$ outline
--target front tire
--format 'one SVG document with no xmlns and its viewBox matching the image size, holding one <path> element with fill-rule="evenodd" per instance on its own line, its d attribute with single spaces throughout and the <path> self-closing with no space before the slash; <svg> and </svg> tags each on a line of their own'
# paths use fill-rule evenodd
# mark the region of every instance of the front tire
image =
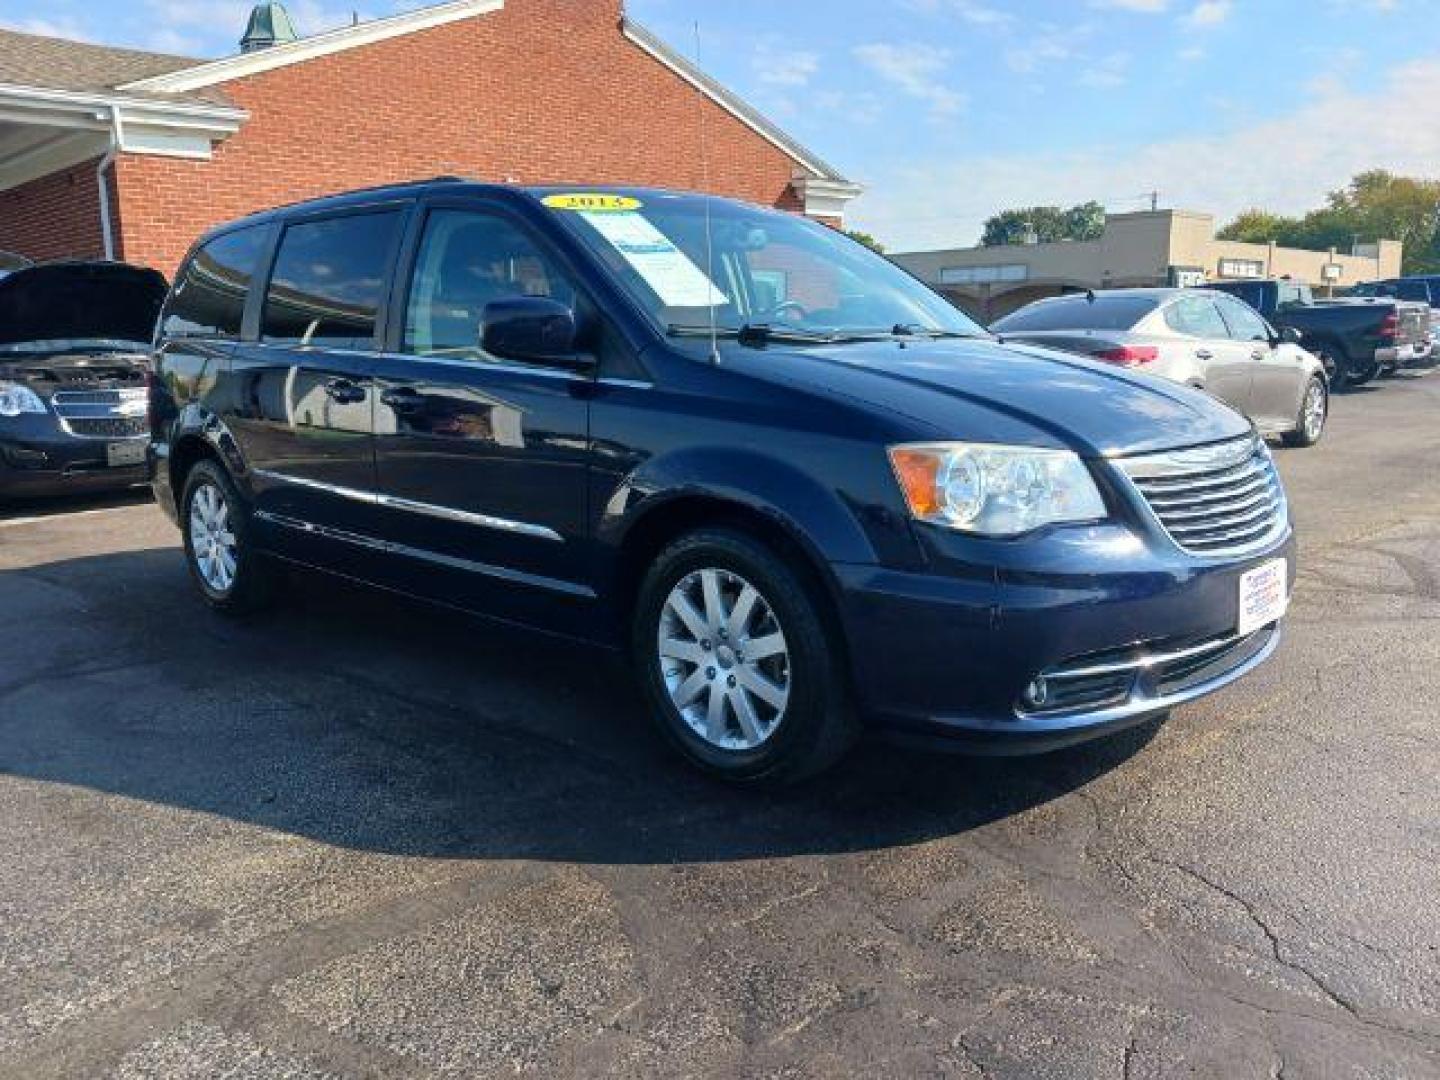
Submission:
<svg viewBox="0 0 1440 1080">
<path fill-rule="evenodd" d="M 659 555 L 641 585 L 632 625 L 632 656 L 652 718 L 670 743 L 695 766 L 724 780 L 745 784 L 776 786 L 798 781 L 832 766 L 851 746 L 859 733 L 839 644 L 828 631 L 814 591 L 799 570 L 762 543 L 741 532 L 709 528 L 681 537 Z"/>
<path fill-rule="evenodd" d="M 181 526 L 187 564 L 192 578 L 208 606 L 227 614 L 245 614 L 266 606 L 271 598 L 272 573 L 252 546 L 249 514 L 239 493 L 226 471 L 213 461 L 203 459 L 192 468 L 185 481 L 181 503 Z"/>
<path fill-rule="evenodd" d="M 1301 448 L 1313 446 L 1320 441 L 1328 421 L 1329 393 L 1324 379 L 1317 375 L 1311 378 L 1305 390 L 1294 430 L 1284 435 L 1283 439 L 1286 445 Z"/>
</svg>

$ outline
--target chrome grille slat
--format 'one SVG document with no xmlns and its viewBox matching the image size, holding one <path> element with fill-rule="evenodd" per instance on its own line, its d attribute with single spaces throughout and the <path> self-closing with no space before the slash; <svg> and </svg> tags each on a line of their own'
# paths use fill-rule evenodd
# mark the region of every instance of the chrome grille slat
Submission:
<svg viewBox="0 0 1440 1080">
<path fill-rule="evenodd" d="M 1147 501 L 1158 510 L 1176 511 L 1191 507 L 1203 507 L 1211 503 L 1229 500 L 1272 487 L 1270 479 L 1262 474 L 1257 473 L 1232 486 L 1207 489 L 1200 494 L 1184 495 L 1151 496 L 1142 485 L 1141 491 L 1147 495 Z"/>
<path fill-rule="evenodd" d="M 1146 490 L 1162 496 L 1172 491 L 1188 491 L 1210 487 L 1221 486 L 1233 482 L 1237 478 L 1244 478 L 1255 474 L 1256 470 L 1252 461 L 1247 461 L 1237 466 L 1221 470 L 1207 470 L 1179 476 L 1153 477 L 1136 477 L 1135 482 Z"/>
<path fill-rule="evenodd" d="M 1222 504 L 1224 509 L 1237 511 L 1272 502 L 1279 496 L 1268 481 L 1258 487 L 1254 487 L 1238 493 L 1236 499 L 1217 498 L 1196 506 L 1189 504 L 1179 504 L 1184 508 L 1174 509 L 1168 506 L 1164 507 L 1167 520 L 1178 522 L 1212 517 L 1221 507 L 1215 504 Z"/>
<path fill-rule="evenodd" d="M 1188 523 L 1172 523 L 1169 527 L 1172 533 L 1188 537 L 1195 534 L 1207 534 L 1253 524 L 1258 521 L 1264 523 L 1272 517 L 1276 508 L 1273 498 L 1264 505 L 1250 510 L 1227 516 L 1210 518 L 1203 521 Z"/>
<path fill-rule="evenodd" d="M 1289 517 L 1282 484 L 1266 448 L 1258 438 L 1249 437 L 1219 446 L 1118 460 L 1117 465 L 1125 473 L 1160 525 L 1184 552 L 1209 557 L 1244 554 L 1260 549 L 1284 532 Z"/>
</svg>

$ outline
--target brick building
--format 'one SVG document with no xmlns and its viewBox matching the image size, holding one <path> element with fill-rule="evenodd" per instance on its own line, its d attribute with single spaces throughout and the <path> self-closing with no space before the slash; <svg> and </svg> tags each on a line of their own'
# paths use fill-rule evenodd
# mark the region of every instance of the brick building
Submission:
<svg viewBox="0 0 1440 1080">
<path fill-rule="evenodd" d="M 697 189 L 715 192 L 800 212 L 837 224 L 859 188 L 624 14 L 622 0 L 453 0 L 299 40 L 257 41 L 253 18 L 245 52 L 221 60 L 203 61 L 0 31 L 0 248 L 36 259 L 107 256 L 173 272 L 191 241 L 213 224 L 262 208 L 359 186 L 446 174 L 519 182 L 627 183 Z"/>
</svg>

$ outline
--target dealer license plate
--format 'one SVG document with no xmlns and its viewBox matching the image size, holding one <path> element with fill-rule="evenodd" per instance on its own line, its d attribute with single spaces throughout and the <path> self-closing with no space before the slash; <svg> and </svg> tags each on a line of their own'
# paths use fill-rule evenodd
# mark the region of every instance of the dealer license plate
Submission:
<svg viewBox="0 0 1440 1080">
<path fill-rule="evenodd" d="M 1288 609 L 1288 566 L 1286 560 L 1280 559 L 1266 563 L 1242 575 L 1239 581 L 1239 617 L 1238 634 L 1243 637 L 1282 619 Z"/>
<path fill-rule="evenodd" d="M 107 445 L 107 462 L 110 467 L 129 467 L 144 464 L 146 457 L 147 442 L 143 440 L 133 440 L 121 442 L 112 442 Z"/>
</svg>

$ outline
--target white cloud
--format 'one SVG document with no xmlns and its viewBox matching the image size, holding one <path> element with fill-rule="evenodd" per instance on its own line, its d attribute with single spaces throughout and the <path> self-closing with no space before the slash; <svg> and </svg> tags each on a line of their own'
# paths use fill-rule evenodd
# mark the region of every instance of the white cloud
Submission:
<svg viewBox="0 0 1440 1080">
<path fill-rule="evenodd" d="M 1169 0 L 1089 0 L 1089 7 L 1100 9 L 1116 9 L 1139 13 L 1152 14 L 1165 12 L 1169 5 Z"/>
<path fill-rule="evenodd" d="M 42 36 L 88 41 L 95 40 L 89 28 L 73 17 L 64 16 L 57 18 L 33 17 L 18 19 L 0 19 L 0 26 L 20 32 Z"/>
<path fill-rule="evenodd" d="M 1397 67 L 1374 94 L 1351 93 L 1336 85 L 1325 86 L 1305 106 L 1261 123 L 1241 124 L 1219 134 L 1173 138 L 1144 145 L 1097 145 L 1074 151 L 1050 151 L 944 160 L 920 158 L 896 167 L 890 174 L 864 177 L 870 190 L 854 207 L 853 224 L 876 234 L 894 250 L 974 244 L 985 218 L 1009 205 L 1072 204 L 1096 198 L 1124 209 L 1136 205 L 1122 200 L 1149 188 L 1159 188 L 1163 204 L 1214 213 L 1218 225 L 1244 208 L 1258 205 L 1283 213 L 1299 213 L 1322 204 L 1325 195 L 1367 168 L 1382 167 L 1407 175 L 1434 176 L 1440 157 L 1440 60 L 1424 60 Z"/>
<path fill-rule="evenodd" d="M 910 96 L 927 102 L 934 116 L 941 117 L 952 115 L 962 110 L 968 102 L 968 96 L 946 86 L 943 81 L 949 74 L 950 50 L 926 44 L 899 45 L 888 43 L 872 43 L 856 47 L 852 52 L 860 62 L 882 78 Z"/>
<path fill-rule="evenodd" d="M 952 0 L 952 6 L 961 19 L 975 26 L 990 27 L 1004 27 L 1014 22 L 1015 16 L 1011 13 L 970 0 Z"/>
<path fill-rule="evenodd" d="M 1215 27 L 1227 21 L 1232 11 L 1232 0 L 1201 0 L 1184 18 L 1184 23 L 1191 28 L 1200 29 Z"/>
<path fill-rule="evenodd" d="M 1006 65 L 1013 71 L 1024 74 L 1036 71 L 1046 66 L 1071 60 L 1076 54 L 1074 43 L 1077 37 L 1083 37 L 1087 29 L 1083 27 L 1068 33 L 1044 30 L 1029 36 L 1022 42 L 1011 47 L 1005 51 L 1004 58 Z"/>
<path fill-rule="evenodd" d="M 1126 52 L 1114 52 L 1087 65 L 1078 77 L 1078 81 L 1081 85 L 1099 88 L 1113 88 L 1121 86 L 1128 82 L 1129 70 L 1133 58 Z"/>
<path fill-rule="evenodd" d="M 762 45 L 754 54 L 751 65 L 757 80 L 763 84 L 788 87 L 802 87 L 808 84 L 821 67 L 819 54 L 807 51 L 784 51 L 769 45 Z"/>
</svg>

